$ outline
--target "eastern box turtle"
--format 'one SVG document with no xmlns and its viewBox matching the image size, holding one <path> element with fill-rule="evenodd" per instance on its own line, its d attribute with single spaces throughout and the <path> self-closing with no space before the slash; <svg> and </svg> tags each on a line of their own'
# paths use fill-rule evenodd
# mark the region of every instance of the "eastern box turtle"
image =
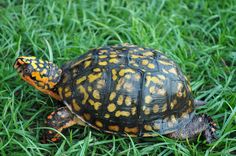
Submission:
<svg viewBox="0 0 236 156">
<path fill-rule="evenodd" d="M 92 49 L 74 60 L 65 64 L 60 68 L 53 63 L 32 57 L 28 57 L 22 56 L 17 59 L 14 66 L 17 70 L 22 78 L 34 87 L 56 99 L 63 101 L 67 107 L 60 108 L 48 116 L 46 122 L 47 126 L 54 128 L 60 131 L 71 126 L 76 124 L 83 125 L 88 125 L 98 130 L 109 133 L 142 137 L 156 136 L 160 134 L 175 138 L 183 139 L 192 137 L 204 131 L 207 141 L 210 142 L 215 138 L 216 125 L 211 118 L 204 114 L 198 115 L 194 112 L 194 108 L 205 103 L 202 101 L 194 100 L 191 91 L 189 83 L 176 64 L 170 59 L 163 54 L 153 49 L 139 47 L 135 45 L 125 44 Z M 60 136 L 56 131 L 48 130 L 45 135 L 48 140 L 54 141 L 58 141 Z"/>
</svg>

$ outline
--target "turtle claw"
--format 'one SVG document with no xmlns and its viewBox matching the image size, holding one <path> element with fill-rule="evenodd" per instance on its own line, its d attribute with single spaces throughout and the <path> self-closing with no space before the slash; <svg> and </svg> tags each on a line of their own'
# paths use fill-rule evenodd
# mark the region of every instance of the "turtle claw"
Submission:
<svg viewBox="0 0 236 156">
<path fill-rule="evenodd" d="M 204 132 L 206 140 L 208 143 L 211 143 L 218 138 L 219 138 L 216 133 L 217 128 L 217 124 L 214 122 L 213 122 L 212 118 L 208 117 L 210 116 L 205 115 L 204 117 L 208 120 L 209 125 L 208 127 Z"/>
</svg>

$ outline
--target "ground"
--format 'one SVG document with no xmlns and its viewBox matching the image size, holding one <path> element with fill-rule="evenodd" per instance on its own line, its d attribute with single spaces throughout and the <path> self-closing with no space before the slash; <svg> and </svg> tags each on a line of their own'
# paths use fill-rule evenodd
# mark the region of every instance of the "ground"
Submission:
<svg viewBox="0 0 236 156">
<path fill-rule="evenodd" d="M 229 155 L 236 154 L 236 58 L 236 0 L 223 1 L 185 0 L 164 0 L 160 1 L 122 0 L 110 1 L 100 0 L 96 1 L 50 0 L 0 0 L 0 122 L 0 155 L 111 155 Z M 203 99 L 207 101 L 207 105 L 199 108 L 197 112 L 206 113 L 213 118 L 218 125 L 218 131 L 219 139 L 208 145 L 200 136 L 192 141 L 185 140 L 181 141 L 162 137 L 158 137 L 146 139 L 140 139 L 103 134 L 88 127 L 75 126 L 66 132 L 61 142 L 44 144 L 40 143 L 41 134 L 45 127 L 44 120 L 48 114 L 63 104 L 55 101 L 48 96 L 42 94 L 21 80 L 13 68 L 14 61 L 20 55 L 34 55 L 40 58 L 50 60 L 60 65 L 92 48 L 126 42 L 158 49 L 176 61 L 190 80 L 194 96 L 198 99 Z"/>
</svg>

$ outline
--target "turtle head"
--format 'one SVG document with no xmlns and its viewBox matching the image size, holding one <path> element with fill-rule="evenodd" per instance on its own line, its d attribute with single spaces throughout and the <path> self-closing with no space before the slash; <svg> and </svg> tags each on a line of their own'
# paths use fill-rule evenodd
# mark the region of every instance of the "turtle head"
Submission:
<svg viewBox="0 0 236 156">
<path fill-rule="evenodd" d="M 54 98 L 58 100 L 60 100 L 60 96 L 56 93 L 55 88 L 56 85 L 60 80 L 62 70 L 56 65 L 50 62 L 39 59 L 35 57 L 30 57 L 22 56 L 17 58 L 15 62 L 14 67 L 17 71 L 23 80 L 24 80 L 36 88 L 44 93 L 48 94 Z"/>
</svg>

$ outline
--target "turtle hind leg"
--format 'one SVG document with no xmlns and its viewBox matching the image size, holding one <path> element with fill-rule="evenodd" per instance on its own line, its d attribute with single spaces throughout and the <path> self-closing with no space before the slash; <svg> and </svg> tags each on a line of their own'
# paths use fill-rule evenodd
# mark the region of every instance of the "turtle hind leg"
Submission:
<svg viewBox="0 0 236 156">
<path fill-rule="evenodd" d="M 217 138 L 216 135 L 216 125 L 211 118 L 204 114 L 202 115 L 195 115 L 191 121 L 186 125 L 182 127 L 178 130 L 170 134 L 167 135 L 172 138 L 181 139 L 192 138 L 203 132 L 206 139 L 208 143 L 210 143 Z"/>
<path fill-rule="evenodd" d="M 58 142 L 60 139 L 60 134 L 57 132 L 58 131 L 61 132 L 65 129 L 70 127 L 76 124 L 84 125 L 83 124 L 81 120 L 80 120 L 72 114 L 70 110 L 66 107 L 62 107 L 53 112 L 49 115 L 48 116 L 45 122 L 47 127 L 48 127 L 52 128 L 56 130 L 52 130 L 53 129 L 45 130 L 47 131 L 43 134 L 43 138 L 42 142 L 45 143 L 49 141 L 56 142 Z"/>
</svg>

